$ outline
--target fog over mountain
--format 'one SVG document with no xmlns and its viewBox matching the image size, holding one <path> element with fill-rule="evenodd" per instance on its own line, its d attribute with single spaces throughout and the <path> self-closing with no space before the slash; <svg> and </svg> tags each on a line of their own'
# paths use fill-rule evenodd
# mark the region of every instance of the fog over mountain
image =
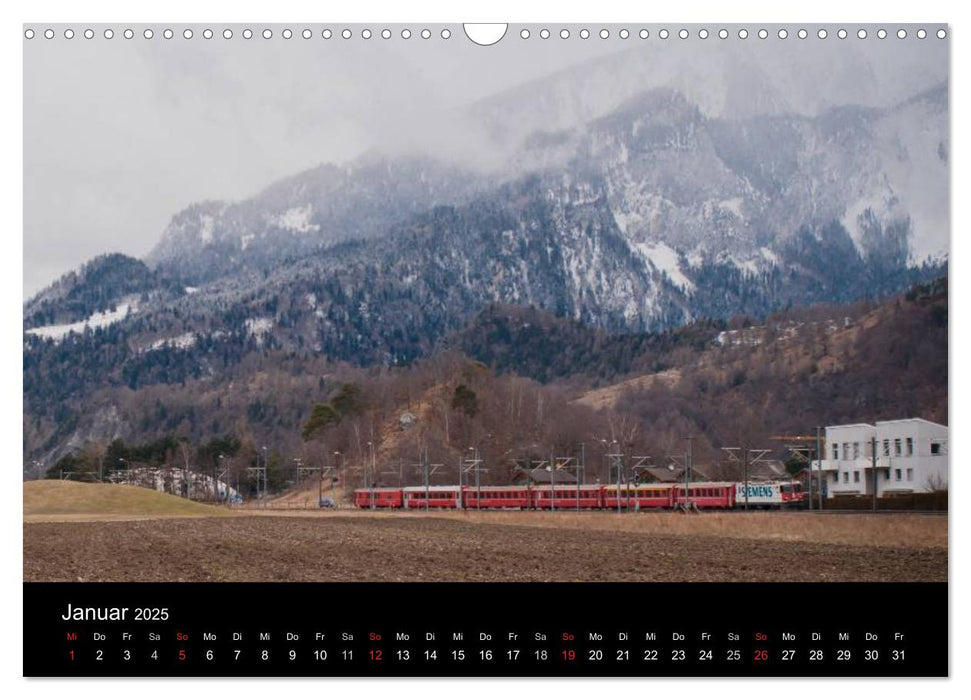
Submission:
<svg viewBox="0 0 971 700">
<path fill-rule="evenodd" d="M 771 25 L 768 39 L 711 36 L 707 39 L 661 39 L 655 26 L 645 41 L 634 32 L 625 41 L 612 26 L 609 40 L 589 39 L 539 39 L 537 26 L 525 42 L 512 25 L 506 38 L 494 47 L 477 47 L 455 30 L 451 40 L 329 40 L 246 40 L 35 42 L 25 43 L 25 298 L 97 254 L 112 250 L 141 258 L 154 248 L 172 215 L 195 201 L 244 201 L 273 182 L 325 163 L 348 164 L 369 150 L 390 157 L 405 155 L 433 158 L 466 169 L 502 168 L 523 139 L 535 131 L 559 131 L 601 117 L 632 97 L 657 86 L 678 90 L 707 117 L 731 118 L 784 113 L 813 116 L 830 107 L 848 104 L 886 109 L 947 79 L 947 41 L 876 39 L 874 26 L 867 40 L 837 39 L 832 26 L 827 40 L 796 38 L 793 26 L 786 41 L 778 40 Z"/>
<path fill-rule="evenodd" d="M 38 426 L 32 449 L 53 448 L 71 432 L 70 422 L 53 427 L 108 387 L 141 387 L 225 378 L 270 352 L 289 358 L 320 357 L 362 366 L 399 366 L 436 352 L 492 304 L 532 307 L 611 333 L 655 332 L 705 318 L 759 317 L 787 307 L 885 297 L 946 272 L 948 249 L 948 91 L 945 48 L 934 44 L 734 41 L 676 42 L 673 38 L 590 58 L 532 81 L 516 81 L 515 62 L 531 54 L 513 40 L 497 55 L 508 82 L 489 96 L 429 103 L 441 109 L 422 126 L 420 105 L 403 108 L 401 128 L 394 127 L 395 113 L 372 116 L 358 153 L 267 179 L 254 196 L 226 199 L 201 196 L 180 204 L 143 259 L 121 253 L 126 233 L 120 230 L 104 253 L 35 294 L 24 304 L 25 418 Z M 312 119 L 303 95 L 289 95 L 302 121 Z M 109 410 L 90 431 L 116 432 Z M 486 54 L 455 53 L 474 65 Z M 375 64 L 354 70 L 379 72 L 384 63 Z"/>
</svg>

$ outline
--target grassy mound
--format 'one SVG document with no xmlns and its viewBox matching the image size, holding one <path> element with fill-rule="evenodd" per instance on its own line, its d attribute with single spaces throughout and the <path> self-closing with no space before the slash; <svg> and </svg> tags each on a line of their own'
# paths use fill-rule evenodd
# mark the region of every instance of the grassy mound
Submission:
<svg viewBox="0 0 971 700">
<path fill-rule="evenodd" d="M 43 480 L 23 483 L 23 502 L 24 516 L 63 515 L 128 516 L 202 516 L 224 514 L 223 509 L 194 502 L 175 496 L 140 487 L 116 484 L 96 484 L 54 480 Z"/>
</svg>

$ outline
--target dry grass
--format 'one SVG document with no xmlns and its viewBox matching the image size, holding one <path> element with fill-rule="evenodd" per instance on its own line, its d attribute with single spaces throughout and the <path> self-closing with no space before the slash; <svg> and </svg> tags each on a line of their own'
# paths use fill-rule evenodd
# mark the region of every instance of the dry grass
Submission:
<svg viewBox="0 0 971 700">
<path fill-rule="evenodd" d="M 175 496 L 139 487 L 113 484 L 91 484 L 66 481 L 43 480 L 23 483 L 23 513 L 25 522 L 38 522 L 100 520 L 133 520 L 172 517 L 196 517 L 217 516 L 229 514 L 229 510 L 194 502 Z"/>
<path fill-rule="evenodd" d="M 781 512 L 684 514 L 668 512 L 627 513 L 621 514 L 598 512 L 478 512 L 433 511 L 429 514 L 357 510 L 321 511 L 279 510 L 246 510 L 247 515 L 307 517 L 359 517 L 385 519 L 443 518 L 462 521 L 470 524 L 519 526 L 605 532 L 625 532 L 659 536 L 687 535 L 781 542 L 830 544 L 882 547 L 947 548 L 947 517 L 942 515 L 896 513 L 883 515 Z"/>
<path fill-rule="evenodd" d="M 946 516 L 897 513 L 883 515 L 783 512 L 677 514 L 668 512 L 616 513 L 596 512 L 462 512 L 434 511 L 428 514 L 355 510 L 278 510 L 274 508 L 225 508 L 201 504 L 139 487 L 54 481 L 24 483 L 24 521 L 29 522 L 71 522 L 101 520 L 143 520 L 178 517 L 247 516 L 288 516 L 316 518 L 439 519 L 459 520 L 470 525 L 531 527 L 664 536 L 681 535 L 779 542 L 850 545 L 872 547 L 901 547 L 946 549 L 948 541 Z"/>
<path fill-rule="evenodd" d="M 449 514 L 453 517 L 465 517 L 481 522 L 550 527 L 639 533 L 643 534 L 717 536 L 744 539 L 855 545 L 873 547 L 918 547 L 947 548 L 947 517 L 938 515 L 898 514 L 886 515 L 785 513 L 773 512 L 743 513 L 704 513 L 687 515 L 678 513 L 561 513 L 489 513 Z"/>
</svg>

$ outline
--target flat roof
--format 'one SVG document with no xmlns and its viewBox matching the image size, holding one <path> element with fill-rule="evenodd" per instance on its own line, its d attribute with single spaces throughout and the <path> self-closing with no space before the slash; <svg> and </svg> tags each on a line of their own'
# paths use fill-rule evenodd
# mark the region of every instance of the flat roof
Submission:
<svg viewBox="0 0 971 700">
<path fill-rule="evenodd" d="M 897 423 L 920 422 L 946 429 L 948 426 L 921 418 L 914 417 L 912 418 L 906 418 L 878 421 L 873 424 L 864 423 L 844 424 L 826 426 L 826 430 L 849 428 L 858 428 L 862 427 L 871 428 L 876 428 L 877 426 Z"/>
<path fill-rule="evenodd" d="M 877 421 L 876 425 L 910 422 L 920 422 L 946 429 L 948 428 L 948 426 L 931 421 L 921 418 L 909 418 L 905 419 L 898 419 L 883 421 Z"/>
</svg>

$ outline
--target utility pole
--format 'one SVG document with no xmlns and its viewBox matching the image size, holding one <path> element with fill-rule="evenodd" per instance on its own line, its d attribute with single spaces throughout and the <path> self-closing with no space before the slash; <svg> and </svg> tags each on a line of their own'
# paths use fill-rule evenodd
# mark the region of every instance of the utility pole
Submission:
<svg viewBox="0 0 971 700">
<path fill-rule="evenodd" d="M 344 489 L 343 458 L 343 454 L 339 451 L 334 451 L 335 461 L 335 467 L 337 479 L 337 483 L 340 487 L 342 492 Z M 340 504 L 338 501 L 338 496 L 337 489 L 335 486 L 334 493 L 335 507 L 340 508 Z"/>
<path fill-rule="evenodd" d="M 684 454 L 667 455 L 667 459 L 674 461 L 683 460 L 684 468 L 684 482 L 683 486 L 684 494 L 684 501 L 682 504 L 682 510 L 689 510 L 691 505 L 689 493 L 691 477 L 690 475 L 692 463 L 692 446 L 693 436 L 687 436 L 684 438 L 687 442 L 687 448 Z M 731 450 L 740 448 L 724 448 L 722 449 Z"/>
<path fill-rule="evenodd" d="M 442 463 L 431 464 L 427 446 L 423 447 L 419 442 L 419 461 L 410 465 L 421 475 L 424 488 L 425 500 L 425 511 L 428 512 L 430 508 L 429 502 L 430 492 L 430 477 L 437 471 L 439 467 L 445 467 Z M 461 463 L 460 465 L 460 477 L 461 475 Z M 461 502 L 461 488 L 460 490 L 460 500 Z"/>
<path fill-rule="evenodd" d="M 369 466 L 366 470 L 370 477 L 368 480 L 369 496 L 369 505 L 371 510 L 375 510 L 374 496 L 375 480 L 376 476 L 375 471 L 373 441 L 368 441 L 369 457 Z"/>
<path fill-rule="evenodd" d="M 263 470 L 262 474 L 263 478 L 263 488 L 261 491 L 259 484 L 259 471 L 257 474 L 257 484 L 258 496 L 261 502 L 265 496 L 267 483 L 268 457 L 267 446 L 262 446 L 263 456 Z"/>
<path fill-rule="evenodd" d="M 225 458 L 225 454 L 220 454 L 217 459 L 217 468 L 220 474 L 225 471 L 223 468 L 223 461 Z M 214 482 L 213 487 L 214 501 L 218 501 L 218 481 L 219 477 L 218 476 Z"/>
<path fill-rule="evenodd" d="M 584 479 L 583 470 L 584 472 L 584 444 L 580 443 L 580 454 L 577 469 L 577 481 L 576 485 L 577 503 L 577 511 L 580 512 L 580 492 Z"/>
<path fill-rule="evenodd" d="M 818 469 L 819 474 L 818 479 L 818 510 L 822 511 L 823 505 L 823 480 L 822 463 L 821 440 L 821 427 L 817 425 L 816 432 L 816 450 Z M 810 505 L 811 503 L 811 491 L 810 493 Z"/>
<path fill-rule="evenodd" d="M 619 515 L 622 511 L 622 504 L 620 491 L 621 487 L 623 464 L 622 460 L 623 456 L 621 453 L 617 452 L 614 446 L 619 446 L 618 440 L 614 440 L 610 443 L 613 451 L 607 455 L 608 459 L 608 467 L 613 463 L 613 469 L 616 469 L 616 486 L 617 512 Z M 610 480 L 610 474 L 608 471 L 608 484 Z"/>
<path fill-rule="evenodd" d="M 481 510 L 481 488 L 480 465 L 481 461 L 479 455 L 479 451 L 476 446 L 474 449 L 474 458 L 475 472 L 476 486 L 477 510 Z"/>
<path fill-rule="evenodd" d="M 420 456 L 423 472 L 423 477 L 425 492 L 425 506 L 426 514 L 429 510 L 430 484 L 429 466 L 429 462 L 427 450 L 426 446 L 421 452 Z"/>
<path fill-rule="evenodd" d="M 873 477 L 873 491 L 872 506 L 873 512 L 877 510 L 878 473 L 877 470 L 877 444 L 875 436 L 871 438 L 871 462 Z"/>
<path fill-rule="evenodd" d="M 685 490 L 686 506 L 689 510 L 691 506 L 690 495 L 690 475 L 692 463 L 692 448 L 693 436 L 687 436 L 685 439 L 687 440 L 687 444 L 685 476 Z M 747 500 L 747 483 L 746 485 L 746 502 Z"/>
<path fill-rule="evenodd" d="M 729 460 L 737 464 L 741 463 L 743 467 L 744 491 L 744 510 L 748 510 L 749 500 L 749 474 L 750 466 L 762 461 L 772 450 L 764 449 L 745 449 L 737 447 L 723 447 L 722 450 L 728 455 Z M 742 456 L 739 460 L 739 452 Z"/>
<path fill-rule="evenodd" d="M 622 513 L 622 501 L 620 497 L 620 490 L 622 482 L 622 475 L 623 467 L 622 456 L 620 453 L 616 453 L 615 457 L 616 463 L 617 475 L 618 497 L 618 514 Z"/>
<path fill-rule="evenodd" d="M 809 459 L 809 466 L 808 493 L 807 495 L 808 499 L 808 509 L 812 511 L 813 505 L 813 459 Z M 817 438 L 815 448 L 816 463 L 818 463 L 821 458 L 819 454 L 819 450 L 818 427 L 817 428 Z"/>
</svg>

